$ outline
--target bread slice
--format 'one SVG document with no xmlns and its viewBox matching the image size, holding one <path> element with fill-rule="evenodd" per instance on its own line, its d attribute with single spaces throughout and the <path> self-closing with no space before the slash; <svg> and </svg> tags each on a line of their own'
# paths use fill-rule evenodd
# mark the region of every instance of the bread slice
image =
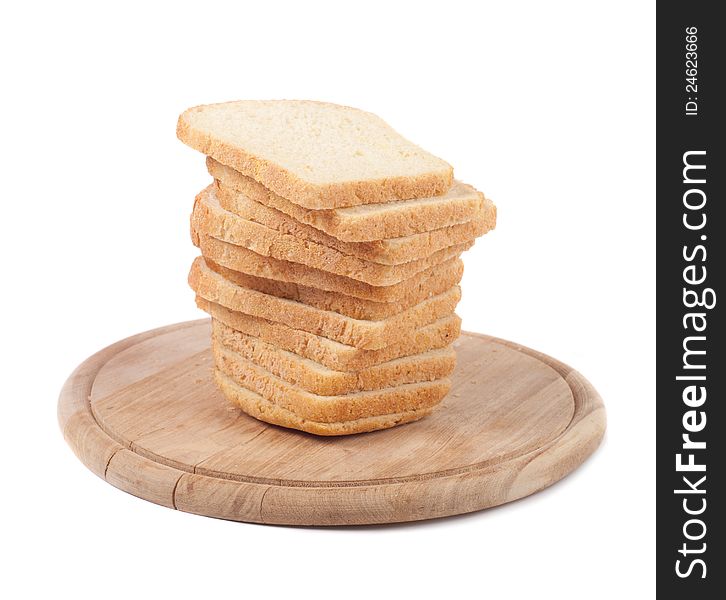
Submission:
<svg viewBox="0 0 726 600">
<path fill-rule="evenodd" d="M 212 346 L 218 345 L 235 353 L 263 368 L 280 378 L 309 392 L 322 396 L 332 396 L 426 381 L 432 381 L 448 377 L 455 369 L 456 355 L 451 346 L 397 359 L 358 371 L 337 371 L 257 338 L 236 332 L 220 321 L 213 320 Z"/>
<path fill-rule="evenodd" d="M 210 173 L 218 182 L 219 200 L 222 207 L 232 212 L 237 212 L 240 202 L 239 195 L 281 211 L 299 222 L 309 225 L 345 242 L 371 242 L 413 235 L 467 222 L 484 213 L 495 219 L 495 206 L 479 192 L 472 187 L 457 181 L 443 195 L 406 201 L 371 204 L 345 208 L 314 210 L 304 208 L 275 193 L 258 182 L 212 159 L 207 159 L 207 166 Z"/>
<path fill-rule="evenodd" d="M 461 296 L 460 288 L 456 286 L 443 293 L 423 301 L 406 310 L 386 319 L 374 321 L 353 319 L 335 312 L 321 310 L 296 301 L 280 298 L 234 284 L 209 268 L 200 256 L 194 261 L 189 274 L 189 283 L 196 294 L 230 309 L 280 323 L 364 349 L 380 349 L 397 341 L 410 339 L 417 329 L 453 312 Z"/>
<path fill-rule="evenodd" d="M 220 345 L 212 347 L 215 364 L 215 368 L 239 385 L 260 395 L 265 399 L 294 413 L 303 419 L 331 423 L 402 412 L 430 408 L 439 403 L 449 391 L 451 383 L 449 379 L 405 384 L 397 386 L 333 396 L 322 396 L 311 393 L 276 376 L 267 370 Z"/>
<path fill-rule="evenodd" d="M 200 211 L 217 213 L 204 218 L 222 219 L 224 213 L 231 213 L 250 221 L 255 222 L 284 234 L 329 247 L 341 253 L 367 261 L 389 265 L 395 265 L 423 258 L 446 247 L 470 241 L 482 235 L 494 227 L 496 218 L 496 210 L 491 202 L 485 200 L 482 210 L 474 214 L 471 220 L 458 224 L 408 236 L 367 242 L 348 242 L 342 241 L 312 226 L 300 222 L 281 211 L 249 198 L 242 193 L 227 190 L 216 180 L 217 197 L 223 194 L 228 194 L 227 209 L 222 208 L 218 201 L 211 208 L 204 202 L 194 207 Z"/>
<path fill-rule="evenodd" d="M 377 302 L 304 286 L 255 277 L 236 271 L 232 270 L 205 259 L 207 266 L 228 280 L 238 285 L 262 292 L 267 294 L 298 301 L 323 310 L 336 312 L 355 319 L 370 320 L 379 320 L 387 318 L 399 313 L 426 299 L 449 289 L 459 281 L 455 281 L 435 292 L 428 292 L 410 296 L 401 301 L 393 302 Z"/>
<path fill-rule="evenodd" d="M 461 320 L 456 314 L 448 315 L 416 330 L 409 339 L 401 340 L 378 350 L 367 350 L 348 345 L 276 322 L 234 311 L 198 296 L 196 302 L 198 307 L 230 328 L 229 335 L 250 335 L 286 350 L 319 363 L 331 369 L 341 371 L 359 371 L 394 359 L 445 347 L 453 343 L 460 334 Z"/>
<path fill-rule="evenodd" d="M 197 236 L 194 242 L 200 249 L 205 259 L 235 271 L 267 279 L 315 288 L 322 290 L 379 302 L 388 302 L 395 301 L 406 302 L 408 298 L 433 295 L 451 287 L 459 282 L 463 273 L 463 264 L 459 258 L 452 258 L 418 273 L 399 283 L 388 286 L 374 286 L 357 280 L 312 268 L 298 263 L 265 257 L 241 246 L 234 246 L 208 236 Z"/>
<path fill-rule="evenodd" d="M 265 422 L 322 436 L 334 436 L 361 433 L 384 429 L 418 420 L 433 412 L 433 407 L 375 416 L 332 423 L 316 421 L 303 418 L 293 412 L 265 399 L 260 395 L 237 384 L 229 377 L 215 368 L 214 375 L 215 381 L 225 397 L 248 415 Z"/>
<path fill-rule="evenodd" d="M 194 107 L 184 112 L 178 119 L 177 136 L 181 141 L 250 177 L 302 206 L 318 209 L 430 196 L 443 193 L 451 185 L 453 170 L 451 166 L 403 138 L 377 116 L 357 109 L 328 103 L 296 100 L 272 100 L 268 101 L 238 101 Z"/>
<path fill-rule="evenodd" d="M 402 281 L 421 271 L 460 254 L 472 245 L 473 241 L 444 248 L 424 258 L 397 265 L 385 265 L 364 260 L 344 254 L 327 246 L 299 238 L 242 218 L 220 208 L 212 185 L 197 196 L 191 222 L 193 241 L 203 235 L 220 240 L 229 244 L 226 251 L 233 254 L 236 248 L 242 247 L 264 256 L 301 264 L 377 286 L 391 285 Z"/>
</svg>

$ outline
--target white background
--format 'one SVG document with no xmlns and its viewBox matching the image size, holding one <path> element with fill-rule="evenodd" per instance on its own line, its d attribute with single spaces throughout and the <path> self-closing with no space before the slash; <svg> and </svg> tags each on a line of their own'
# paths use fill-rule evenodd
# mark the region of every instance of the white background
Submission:
<svg viewBox="0 0 726 600">
<path fill-rule="evenodd" d="M 124 2 L 111 11 L 105 3 L 6 3 L 0 16 L 2 149 L 2 434 L 3 579 L 15 599 L 43 592 L 82 598 L 166 598 L 266 596 L 425 597 L 651 598 L 654 579 L 654 240 L 655 58 L 654 3 L 517 2 L 307 2 L 170 3 L 167 8 Z M 360 529 L 296 529 L 231 523 L 175 512 L 126 495 L 93 476 L 64 444 L 55 419 L 55 399 L 66 377 L 82 359 L 118 339 L 165 324 L 200 317 L 184 278 L 195 251 L 187 236 L 193 197 L 208 181 L 203 158 L 175 138 L 176 116 L 192 105 L 241 98 L 313 98 L 357 106 L 379 114 L 403 134 L 454 165 L 457 177 L 482 189 L 499 207 L 498 227 L 465 256 L 464 298 L 460 306 L 465 328 L 508 338 L 548 353 L 578 368 L 602 394 L 608 408 L 609 428 L 604 445 L 579 471 L 543 493 L 498 509 L 424 524 Z"/>
</svg>

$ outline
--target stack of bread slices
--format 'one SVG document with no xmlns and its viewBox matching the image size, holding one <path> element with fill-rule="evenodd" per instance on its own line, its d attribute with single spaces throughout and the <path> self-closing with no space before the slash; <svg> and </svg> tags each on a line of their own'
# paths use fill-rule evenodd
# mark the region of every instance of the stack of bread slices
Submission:
<svg viewBox="0 0 726 600">
<path fill-rule="evenodd" d="M 343 435 L 387 428 L 419 419 L 429 414 L 448 392 L 456 358 L 452 344 L 460 333 L 460 320 L 454 311 L 461 295 L 462 253 L 495 225 L 496 207 L 473 187 L 454 180 L 451 166 L 407 141 L 375 115 L 348 107 L 309 101 L 239 101 L 191 108 L 180 116 L 176 135 L 186 144 L 207 155 L 207 167 L 214 181 L 196 197 L 191 222 L 192 239 L 203 255 L 194 261 L 188 278 L 200 308 L 211 314 L 215 380 L 225 396 L 244 411 L 263 421 L 320 435 Z"/>
</svg>

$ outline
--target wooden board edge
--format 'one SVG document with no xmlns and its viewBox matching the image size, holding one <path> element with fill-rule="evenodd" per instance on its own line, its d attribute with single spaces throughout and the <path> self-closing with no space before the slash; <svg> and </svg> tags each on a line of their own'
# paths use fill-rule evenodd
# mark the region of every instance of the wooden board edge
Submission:
<svg viewBox="0 0 726 600">
<path fill-rule="evenodd" d="M 211 319 L 205 318 L 168 325 L 150 330 L 121 340 L 102 349 L 85 360 L 73 371 L 64 384 L 59 395 L 57 407 L 57 418 L 62 435 L 72 450 L 86 467 L 100 477 L 107 480 L 107 472 L 113 456 L 126 448 L 105 433 L 92 414 L 89 399 L 95 378 L 100 369 L 115 355 L 132 346 L 154 337 L 176 330 L 208 323 Z"/>
<path fill-rule="evenodd" d="M 548 444 L 529 453 L 484 469 L 409 482 L 381 482 L 367 486 L 283 486 L 216 478 L 180 470 L 148 459 L 119 444 L 103 431 L 93 417 L 88 400 L 95 375 L 113 355 L 147 339 L 178 329 L 200 325 L 209 319 L 201 319 L 166 326 L 141 333 L 106 347 L 82 363 L 66 381 L 58 401 L 58 420 L 66 440 L 80 460 L 94 473 L 119 489 L 146 500 L 186 512 L 230 520 L 283 525 L 314 526 L 366 525 L 417 521 L 473 512 L 522 498 L 551 485 L 576 469 L 600 444 L 607 425 L 602 399 L 590 383 L 574 369 L 549 356 L 518 344 L 483 334 L 465 332 L 461 334 L 489 339 L 538 359 L 556 370 L 571 387 L 575 401 L 575 412 L 569 426 Z"/>
</svg>

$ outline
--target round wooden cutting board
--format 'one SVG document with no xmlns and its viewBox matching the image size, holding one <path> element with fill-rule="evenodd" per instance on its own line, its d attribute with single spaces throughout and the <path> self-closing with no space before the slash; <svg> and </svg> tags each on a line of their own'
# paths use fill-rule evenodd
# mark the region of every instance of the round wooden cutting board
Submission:
<svg viewBox="0 0 726 600">
<path fill-rule="evenodd" d="M 478 334 L 463 333 L 456 343 L 458 363 L 450 393 L 432 415 L 417 422 L 382 431 L 341 437 L 321 437 L 262 423 L 231 406 L 213 384 L 208 319 L 167 326 L 122 340 L 89 358 L 70 376 L 61 393 L 58 409 L 60 425 L 67 441 L 85 466 L 114 486 L 139 497 L 174 509 L 220 518 L 261 523 L 303 525 L 342 525 L 387 523 L 420 520 L 470 512 L 512 501 L 547 487 L 577 468 L 598 446 L 605 430 L 605 412 L 599 395 L 580 374 L 552 358 L 512 343 Z"/>
</svg>

